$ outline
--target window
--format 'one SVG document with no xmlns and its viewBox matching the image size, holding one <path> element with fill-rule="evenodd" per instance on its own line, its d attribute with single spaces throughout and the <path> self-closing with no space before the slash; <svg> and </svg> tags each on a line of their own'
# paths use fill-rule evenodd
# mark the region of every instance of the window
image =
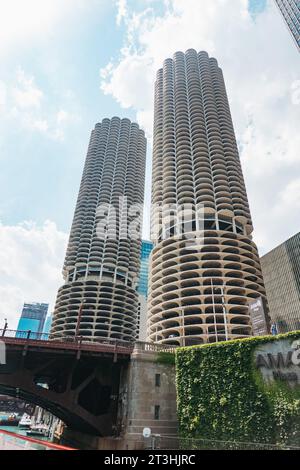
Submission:
<svg viewBox="0 0 300 470">
<path fill-rule="evenodd" d="M 160 387 L 161 385 L 161 376 L 160 374 L 156 374 L 155 377 L 155 385 L 156 387 Z"/>
<path fill-rule="evenodd" d="M 157 420 L 161 419 L 160 418 L 160 407 L 159 405 L 155 405 L 154 419 Z"/>
</svg>

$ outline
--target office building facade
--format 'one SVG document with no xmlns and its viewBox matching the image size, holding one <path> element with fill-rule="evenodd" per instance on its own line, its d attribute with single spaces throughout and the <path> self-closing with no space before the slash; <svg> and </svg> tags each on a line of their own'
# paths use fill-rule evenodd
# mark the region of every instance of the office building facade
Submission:
<svg viewBox="0 0 300 470">
<path fill-rule="evenodd" d="M 293 38 L 299 51 L 300 51 L 300 4 L 299 0 L 274 0 L 279 9 Z"/>
<path fill-rule="evenodd" d="M 199 53 L 191 49 L 185 53 L 177 52 L 172 59 L 167 59 L 157 74 L 155 89 L 154 142 L 153 147 L 151 238 L 156 242 L 151 257 L 149 286 L 147 336 L 150 341 L 185 346 L 251 336 L 252 332 L 248 303 L 259 297 L 266 298 L 257 248 L 252 239 L 253 229 L 244 181 L 222 72 L 215 58 L 210 58 L 206 52 Z M 187 230 L 182 230 L 182 207 L 189 207 L 191 224 Z"/>
<path fill-rule="evenodd" d="M 18 327 L 17 328 L 18 332 L 16 336 L 24 336 L 29 330 L 32 334 L 31 335 L 32 338 L 34 333 L 38 333 L 39 334 L 43 332 L 43 330 L 48 310 L 49 305 L 45 303 L 25 303 L 23 307 L 22 313 L 18 323 Z"/>
<path fill-rule="evenodd" d="M 73 336 L 80 336 L 86 339 L 108 338 L 126 340 L 130 341 L 135 339 L 137 330 L 138 298 L 137 287 L 140 263 L 141 236 L 137 233 L 129 234 L 129 227 L 137 217 L 136 211 L 132 212 L 132 208 L 143 206 L 146 150 L 146 139 L 144 133 L 137 124 L 125 119 L 114 117 L 97 124 L 92 132 L 74 217 L 63 271 L 65 283 L 59 290 L 51 330 L 52 337 Z"/>
<path fill-rule="evenodd" d="M 51 330 L 52 320 L 52 315 L 49 315 L 45 320 L 45 322 L 43 330 L 43 339 L 46 340 L 49 338 L 50 330 Z"/>
<path fill-rule="evenodd" d="M 149 265 L 149 260 L 153 247 L 153 243 L 150 241 L 142 240 L 141 251 L 141 257 L 140 272 L 138 286 L 139 301 L 138 324 L 138 333 L 137 338 L 141 341 L 146 341 L 147 335 L 147 309 L 148 287 Z"/>
<path fill-rule="evenodd" d="M 269 305 L 271 324 L 276 325 L 278 334 L 296 330 L 300 330 L 300 232 L 262 257 L 261 262 L 264 278 L 268 302 Z"/>
<path fill-rule="evenodd" d="M 139 294 L 144 296 L 146 299 L 148 296 L 148 287 L 149 265 L 149 260 L 153 247 L 153 242 L 149 241 L 142 240 L 141 249 L 141 255 L 140 272 L 139 277 L 138 288 L 137 289 Z"/>
</svg>

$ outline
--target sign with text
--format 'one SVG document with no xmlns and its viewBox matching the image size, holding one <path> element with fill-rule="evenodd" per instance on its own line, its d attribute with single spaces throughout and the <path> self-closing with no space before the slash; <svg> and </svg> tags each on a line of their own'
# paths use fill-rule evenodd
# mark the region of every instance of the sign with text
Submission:
<svg viewBox="0 0 300 470">
<path fill-rule="evenodd" d="M 293 387 L 300 385 L 300 337 L 299 340 L 284 339 L 268 343 L 258 347 L 255 352 L 255 363 L 256 367 L 262 374 L 264 381 L 270 384 L 276 380 L 285 382 Z"/>
<path fill-rule="evenodd" d="M 249 305 L 249 309 L 252 323 L 253 333 L 254 336 L 263 336 L 268 335 L 268 330 L 266 318 L 266 310 L 263 299 L 260 297 L 251 302 Z"/>
</svg>

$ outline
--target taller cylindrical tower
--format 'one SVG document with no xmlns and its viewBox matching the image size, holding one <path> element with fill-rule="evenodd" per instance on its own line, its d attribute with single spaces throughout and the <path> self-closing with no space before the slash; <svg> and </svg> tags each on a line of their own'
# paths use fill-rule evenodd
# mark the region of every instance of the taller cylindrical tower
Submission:
<svg viewBox="0 0 300 470">
<path fill-rule="evenodd" d="M 244 181 L 222 72 L 215 58 L 210 58 L 207 53 L 189 50 L 185 53 L 179 52 L 165 61 L 162 69 L 158 70 L 155 88 L 155 109 L 152 188 L 152 233 L 156 232 L 155 247 L 152 253 L 149 286 L 148 325 L 148 340 L 177 345 L 198 344 L 251 336 L 251 325 L 248 306 L 250 301 L 265 294 L 258 253 L 251 236 L 253 229 Z M 184 206 L 189 206 L 192 215 L 189 233 L 178 232 L 181 225 L 179 214 Z M 164 221 L 168 211 L 168 228 Z"/>
<path fill-rule="evenodd" d="M 286 23 L 286 25 L 290 32 L 294 40 L 299 51 L 300 51 L 300 4 L 299 0 L 275 0 L 275 1 Z"/>
<path fill-rule="evenodd" d="M 136 334 L 138 303 L 138 295 L 136 290 L 139 272 L 141 240 L 138 228 L 140 221 L 144 196 L 145 163 L 146 155 L 146 139 L 144 133 L 136 123 L 131 123 L 129 119 L 121 119 L 114 117 L 97 124 L 92 132 L 84 169 L 64 265 L 65 284 L 59 289 L 51 331 L 53 337 L 71 336 L 78 335 L 85 339 L 100 338 L 113 338 L 134 341 Z"/>
</svg>

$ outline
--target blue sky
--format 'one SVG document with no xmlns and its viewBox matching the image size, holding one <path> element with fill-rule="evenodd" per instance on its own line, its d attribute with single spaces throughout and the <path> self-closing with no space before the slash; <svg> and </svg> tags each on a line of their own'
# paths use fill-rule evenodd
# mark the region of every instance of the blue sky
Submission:
<svg viewBox="0 0 300 470">
<path fill-rule="evenodd" d="M 3 224 L 16 224 L 25 220 L 31 220 L 41 225 L 47 219 L 55 221 L 59 230 L 68 231 L 70 227 L 90 132 L 96 122 L 107 116 L 126 116 L 132 119 L 136 117 L 133 109 L 121 107 L 112 96 L 104 94 L 100 89 L 100 70 L 105 67 L 112 57 L 118 57 L 127 31 L 126 24 L 117 25 L 118 3 L 110 0 L 90 0 L 79 2 L 74 0 L 75 8 L 71 8 L 72 4 L 70 0 L 64 16 L 58 19 L 57 23 L 49 33 L 23 43 L 19 41 L 0 66 L 1 82 L 8 83 L 13 87 L 21 86 L 17 81 L 18 72 L 22 72 L 27 80 L 33 79 L 33 86 L 44 94 L 35 117 L 41 122 L 38 128 L 32 123 L 28 125 L 20 125 L 21 117 L 4 121 L 0 139 L 1 159 L 0 190 L 0 217 Z M 58 127 L 54 124 L 57 114 L 62 111 L 68 114 Z M 154 2 L 155 11 L 159 13 L 161 9 L 160 2 Z M 137 12 L 143 8 L 143 2 L 136 1 Z M 44 131 L 44 121 L 48 121 L 49 129 Z M 13 0 L 13 3 L 20 4 L 21 0 Z M 20 110 L 25 114 L 26 108 Z M 35 5 L 35 0 L 29 0 Z"/>
<path fill-rule="evenodd" d="M 37 0 L 11 0 L 1 7 L 0 31 L 0 320 L 7 316 L 13 326 L 24 301 L 49 301 L 52 309 L 58 287 L 62 282 L 61 269 L 91 129 L 98 120 L 115 115 L 125 116 L 138 121 L 145 130 L 148 138 L 146 206 L 149 206 L 151 174 L 151 144 L 154 77 L 163 60 L 175 52 L 193 47 L 198 50 L 206 50 L 217 58 L 224 72 L 255 226 L 255 239 L 262 254 L 299 230 L 299 224 L 294 215 L 295 207 L 300 209 L 299 139 L 300 80 L 299 55 L 272 0 L 216 0 Z"/>
<path fill-rule="evenodd" d="M 258 14 L 264 11 L 265 7 L 266 9 L 267 1 L 265 0 L 249 0 L 249 10 L 254 14 Z"/>
<path fill-rule="evenodd" d="M 90 131 L 96 122 L 106 116 L 119 115 L 135 119 L 135 111 L 131 108 L 123 109 L 111 95 L 105 95 L 100 89 L 99 71 L 106 66 L 112 57 L 118 57 L 126 32 L 125 24 L 116 25 L 117 4 L 108 0 L 94 1 L 92 8 L 83 9 L 79 12 L 68 10 L 68 17 L 63 19 L 55 30 L 28 47 L 27 42 L 19 43 L 0 66 L 0 78 L 5 82 L 16 84 L 17 72 L 21 70 L 27 79 L 34 77 L 34 86 L 43 93 L 39 115 L 42 120 L 49 120 L 49 115 L 53 117 L 62 110 L 72 115 L 71 121 L 60 126 L 63 136 L 53 136 L 49 133 L 29 128 L 12 119 L 4 124 L 4 131 L 1 136 L 0 215 L 3 224 L 16 224 L 25 220 L 32 220 L 41 225 L 47 219 L 55 221 L 59 229 L 67 232 L 70 226 Z M 251 0 L 249 6 L 253 12 L 261 12 L 265 6 L 265 0 Z M 162 2 L 156 2 L 153 7 L 159 12 Z M 135 2 L 138 10 L 143 2 Z"/>
<path fill-rule="evenodd" d="M 56 129 L 48 133 L 21 125 L 19 120 L 10 119 L 4 123 L 4 130 L 1 137 L 0 211 L 2 223 L 15 224 L 24 220 L 33 220 L 39 224 L 43 223 L 46 219 L 54 220 L 60 229 L 65 231 L 69 229 L 75 199 L 90 132 L 95 123 L 104 116 L 125 113 L 113 99 L 100 92 L 99 70 L 121 46 L 123 30 L 115 27 L 116 6 L 110 1 L 95 2 L 94 10 L 89 9 L 70 17 L 46 37 L 28 47 L 19 43 L 2 64 L 0 70 L 1 81 L 17 86 L 16 78 L 20 68 L 28 79 L 34 76 L 34 86 L 44 94 L 37 115 L 51 122 L 61 110 L 70 114 L 74 117 L 59 126 L 63 136 L 52 136 Z M 133 112 L 127 111 L 126 114 L 134 117 Z"/>
</svg>

